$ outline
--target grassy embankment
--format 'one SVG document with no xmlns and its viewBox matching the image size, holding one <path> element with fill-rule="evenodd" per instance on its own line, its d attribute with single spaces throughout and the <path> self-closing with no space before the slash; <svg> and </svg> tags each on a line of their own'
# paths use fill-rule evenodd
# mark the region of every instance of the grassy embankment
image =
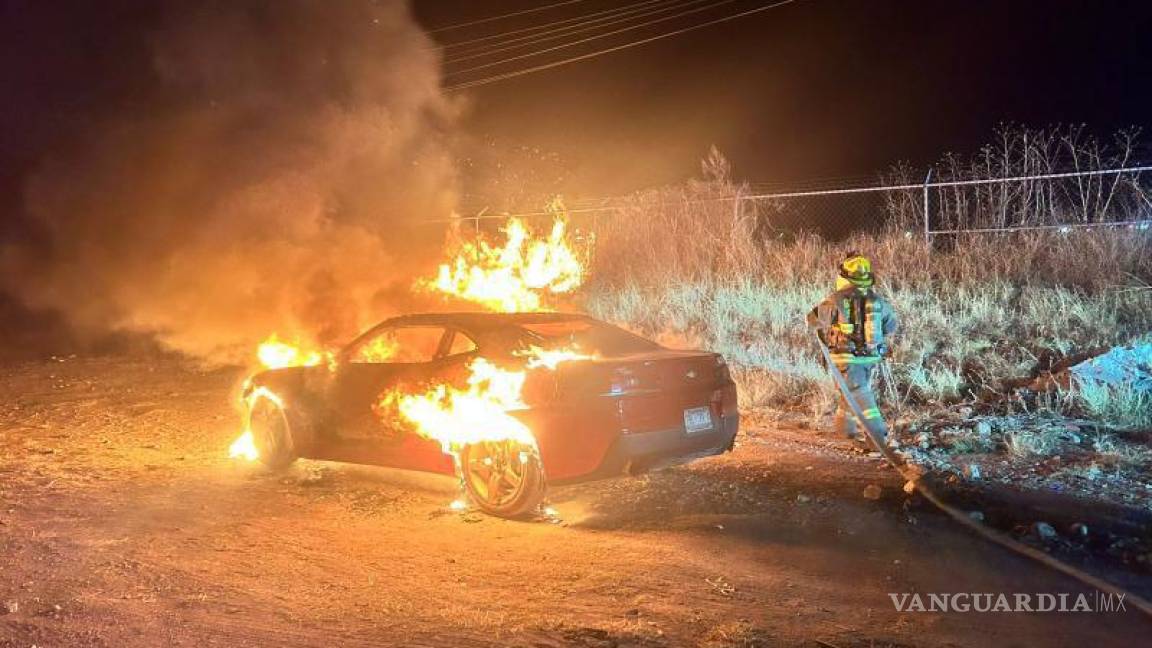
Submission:
<svg viewBox="0 0 1152 648">
<path fill-rule="evenodd" d="M 1071 355 L 1127 342 L 1152 331 L 1152 230 L 1133 228 L 962 235 L 928 245 L 918 233 L 917 194 L 889 196 L 878 218 L 883 225 L 840 241 L 774 226 L 788 215 L 789 204 L 745 204 L 738 210 L 726 198 L 746 190 L 728 181 L 723 165 L 714 163 L 710 179 L 680 187 L 637 194 L 623 202 L 621 212 L 598 219 L 590 285 L 583 300 L 590 313 L 652 335 L 717 350 L 729 360 L 739 381 L 744 404 L 826 410 L 831 393 L 802 317 L 831 288 L 838 263 L 848 250 L 858 250 L 872 257 L 881 291 L 889 297 L 902 318 L 902 329 L 894 347 L 894 370 L 902 392 L 913 405 L 952 403 L 1003 390 L 1004 380 L 1032 376 Z M 1027 200 L 992 189 L 969 200 L 958 194 L 940 218 L 967 227 L 1116 218 L 1115 208 L 1138 209 L 1140 203 L 1111 185 L 1112 193 L 1086 194 L 1081 186 L 1081 203 L 1059 200 L 1062 189 L 1036 185 Z M 1099 389 L 1080 393 L 1061 392 L 1040 403 L 1051 410 L 1105 419 L 1120 425 L 1149 425 L 1149 400 L 1124 390 Z M 1008 209 L 1029 210 L 1012 216 Z"/>
</svg>

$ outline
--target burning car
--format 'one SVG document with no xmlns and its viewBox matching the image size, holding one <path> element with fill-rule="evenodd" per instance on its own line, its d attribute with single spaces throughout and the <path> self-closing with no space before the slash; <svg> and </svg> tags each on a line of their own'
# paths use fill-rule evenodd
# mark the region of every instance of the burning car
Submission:
<svg viewBox="0 0 1152 648">
<path fill-rule="evenodd" d="M 483 312 L 409 315 L 385 320 L 324 360 L 255 373 L 243 388 L 249 427 L 245 437 L 252 455 L 271 468 L 284 468 L 300 457 L 402 468 L 458 476 L 471 502 L 490 514 L 512 517 L 535 511 L 548 486 L 630 474 L 727 451 L 732 447 L 738 426 L 736 389 L 722 356 L 710 352 L 673 350 L 589 316 L 546 312 L 516 313 Z"/>
</svg>

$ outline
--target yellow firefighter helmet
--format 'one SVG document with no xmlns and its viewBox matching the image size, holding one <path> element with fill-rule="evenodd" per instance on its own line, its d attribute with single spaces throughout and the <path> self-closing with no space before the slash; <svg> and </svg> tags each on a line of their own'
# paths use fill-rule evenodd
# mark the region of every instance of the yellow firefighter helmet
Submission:
<svg viewBox="0 0 1152 648">
<path fill-rule="evenodd" d="M 863 255 L 857 252 L 851 252 L 841 264 L 839 270 L 840 277 L 859 288 L 867 288 L 872 286 L 874 282 L 871 263 L 869 259 Z"/>
</svg>

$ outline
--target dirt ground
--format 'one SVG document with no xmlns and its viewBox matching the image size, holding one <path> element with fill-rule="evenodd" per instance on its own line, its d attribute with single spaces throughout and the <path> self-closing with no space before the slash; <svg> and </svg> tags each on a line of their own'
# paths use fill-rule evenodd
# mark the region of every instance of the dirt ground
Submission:
<svg viewBox="0 0 1152 648">
<path fill-rule="evenodd" d="M 45 648 L 83 646 L 741 646 L 1132 645 L 1152 635 L 1152 622 L 1134 610 L 1116 613 L 898 613 L 888 592 L 1085 593 L 1086 587 L 983 541 L 926 508 L 908 507 L 895 472 L 836 441 L 807 431 L 748 425 L 734 453 L 648 476 L 571 487 L 552 493 L 559 519 L 519 523 L 445 509 L 454 494 L 452 480 L 370 468 L 303 461 L 279 476 L 224 457 L 238 424 L 230 399 L 242 375 L 235 370 L 203 372 L 172 359 L 71 358 L 4 367 L 0 382 L 0 645 Z M 879 502 L 862 498 L 863 486 L 875 483 L 884 489 Z"/>
</svg>

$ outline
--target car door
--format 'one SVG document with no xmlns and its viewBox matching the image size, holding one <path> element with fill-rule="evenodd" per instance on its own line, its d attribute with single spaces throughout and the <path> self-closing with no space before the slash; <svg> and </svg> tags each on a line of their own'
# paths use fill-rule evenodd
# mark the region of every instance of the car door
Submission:
<svg viewBox="0 0 1152 648">
<path fill-rule="evenodd" d="M 437 443 L 412 433 L 411 426 L 379 414 L 376 405 L 385 393 L 397 388 L 404 392 L 418 392 L 462 363 L 460 357 L 448 357 L 453 345 L 454 331 L 439 325 L 400 325 L 382 327 L 363 336 L 343 351 L 334 377 L 329 400 L 336 413 L 335 437 L 325 458 L 361 463 L 427 470 L 441 470 L 446 459 Z"/>
<path fill-rule="evenodd" d="M 398 442 L 395 448 L 396 457 L 386 465 L 449 474 L 456 472 L 453 458 L 445 452 L 440 441 L 426 437 L 415 431 L 411 422 L 394 421 L 389 423 L 398 435 Z M 476 344 L 463 332 L 448 329 L 438 357 L 420 368 L 420 382 L 425 385 L 446 383 L 462 389 L 466 386 L 469 373 L 468 362 L 479 354 Z"/>
</svg>

